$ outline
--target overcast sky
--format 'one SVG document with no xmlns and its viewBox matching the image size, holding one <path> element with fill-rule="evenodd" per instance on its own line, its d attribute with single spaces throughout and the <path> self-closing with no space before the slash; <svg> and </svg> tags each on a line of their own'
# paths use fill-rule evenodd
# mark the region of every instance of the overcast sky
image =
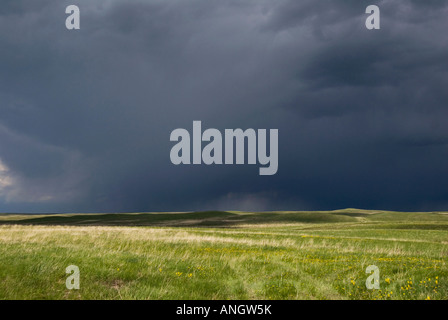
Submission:
<svg viewBox="0 0 448 320">
<path fill-rule="evenodd" d="M 443 0 L 396 0 L 392 1 L 328 0 L 44 0 L 2 0 L 0 9 L 0 212 L 88 212 L 224 210 L 313 210 L 352 207 L 372 209 L 417 210 L 448 210 L 448 2 Z M 170 132 L 178 127 L 191 130 L 193 120 L 201 120 L 203 128 L 279 129 L 279 163 L 277 175 L 258 176 L 258 165 L 173 165 L 170 160 Z M 372 3 L 381 8 L 381 29 L 368 31 L 365 26 L 365 9 Z M 81 9 L 81 30 L 65 29 L 65 7 L 72 3 Z"/>
</svg>

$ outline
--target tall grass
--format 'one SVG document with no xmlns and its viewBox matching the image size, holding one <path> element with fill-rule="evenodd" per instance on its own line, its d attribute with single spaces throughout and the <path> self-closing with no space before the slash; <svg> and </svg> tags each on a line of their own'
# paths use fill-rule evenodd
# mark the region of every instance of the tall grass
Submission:
<svg viewBox="0 0 448 320">
<path fill-rule="evenodd" d="M 448 299 L 448 216 L 436 213 L 407 214 L 403 213 L 342 211 L 314 213 L 228 213 L 221 216 L 218 211 L 211 214 L 165 214 L 165 218 L 149 214 L 97 215 L 67 215 L 34 217 L 5 215 L 0 217 L 0 299 Z M 76 264 L 80 270 L 80 290 L 68 290 L 65 285 L 66 278 L 65 267 Z M 368 265 L 377 265 L 380 271 L 380 290 L 368 290 L 364 284 L 368 276 L 365 272 Z"/>
</svg>

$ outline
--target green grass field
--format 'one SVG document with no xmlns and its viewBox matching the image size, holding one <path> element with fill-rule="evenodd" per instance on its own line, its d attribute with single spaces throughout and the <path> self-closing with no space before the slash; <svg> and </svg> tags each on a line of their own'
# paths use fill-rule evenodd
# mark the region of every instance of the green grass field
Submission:
<svg viewBox="0 0 448 320">
<path fill-rule="evenodd" d="M 0 214 L 0 299 L 423 299 L 448 299 L 448 214 L 441 212 L 413 213 L 347 209 L 327 212 L 265 212 L 261 213 L 233 212 L 99 214 L 31 215 Z M 76 264 L 80 270 L 80 290 L 68 290 L 65 285 L 66 278 L 65 267 Z M 376 265 L 380 271 L 380 289 L 367 290 L 365 283 L 368 276 L 365 271 L 368 265 Z"/>
</svg>

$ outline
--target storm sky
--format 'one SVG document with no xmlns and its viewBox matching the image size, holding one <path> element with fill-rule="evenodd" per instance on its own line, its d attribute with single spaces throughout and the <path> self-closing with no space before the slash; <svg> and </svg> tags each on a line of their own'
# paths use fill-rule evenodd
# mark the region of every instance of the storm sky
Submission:
<svg viewBox="0 0 448 320">
<path fill-rule="evenodd" d="M 410 210 L 448 210 L 448 2 L 443 0 L 405 0 L 383 1 L 337 0 L 42 0 L 2 0 L 0 9 L 0 212 L 97 212 L 227 210 L 321 210 L 351 207 L 371 209 Z M 274 176 L 258 176 L 258 165 L 173 165 L 170 160 L 170 132 L 177 128 L 191 129 L 193 120 L 201 120 L 203 128 L 279 129 L 279 170 Z M 367 30 L 365 8 L 373 3 L 381 8 L 381 30 Z M 72 3 L 80 7 L 81 30 L 67 30 L 65 8 Z"/>
</svg>

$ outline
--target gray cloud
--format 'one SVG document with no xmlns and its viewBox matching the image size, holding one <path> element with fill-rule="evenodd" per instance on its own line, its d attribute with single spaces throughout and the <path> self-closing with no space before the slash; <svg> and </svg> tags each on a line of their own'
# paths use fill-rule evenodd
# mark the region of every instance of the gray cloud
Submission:
<svg viewBox="0 0 448 320">
<path fill-rule="evenodd" d="M 231 210 L 318 209 L 356 207 L 413 210 L 446 208 L 448 197 L 446 160 L 448 136 L 447 126 L 448 40 L 446 36 L 448 7 L 445 1 L 380 1 L 382 24 L 380 31 L 367 31 L 364 26 L 366 1 L 226 0 L 213 2 L 204 0 L 175 1 L 76 1 L 81 10 L 81 31 L 67 31 L 64 26 L 66 1 L 42 1 L 5 1 L 0 10 L 0 170 L 1 211 L 129 211 L 227 209 Z M 257 166 L 174 166 L 169 162 L 170 132 L 180 126 L 191 130 L 192 120 L 202 120 L 205 127 L 224 128 L 279 128 L 279 171 L 275 176 L 259 177 Z"/>
</svg>

